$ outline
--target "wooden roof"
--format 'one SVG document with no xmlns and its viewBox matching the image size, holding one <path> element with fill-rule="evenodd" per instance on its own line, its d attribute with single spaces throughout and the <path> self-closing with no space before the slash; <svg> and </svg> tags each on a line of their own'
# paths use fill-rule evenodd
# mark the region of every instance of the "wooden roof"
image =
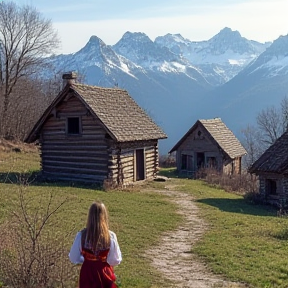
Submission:
<svg viewBox="0 0 288 288">
<path fill-rule="evenodd" d="M 256 160 L 250 168 L 248 172 L 257 174 L 263 172 L 277 173 L 284 174 L 288 173 L 288 130 L 283 135 L 276 140 L 274 144 L 273 144 L 260 156 L 258 160 Z"/>
<path fill-rule="evenodd" d="M 40 130 L 45 121 L 52 112 L 54 107 L 66 97 L 68 93 L 74 92 L 74 94 L 87 108 L 92 114 L 98 117 L 105 127 L 107 131 L 114 140 L 118 142 L 138 141 L 142 140 L 161 139 L 167 138 L 166 134 L 153 121 L 137 104 L 128 93 L 127 91 L 117 88 L 105 88 L 80 84 L 71 83 L 66 85 L 64 89 L 60 93 L 52 103 L 46 110 L 34 127 L 26 139 L 26 142 L 33 142 L 37 139 Z"/>
<path fill-rule="evenodd" d="M 185 141 L 188 136 L 200 126 L 203 127 L 221 149 L 232 159 L 245 155 L 247 152 L 233 133 L 224 123 L 220 118 L 213 118 L 215 119 L 201 120 L 197 120 L 196 122 L 171 150 L 170 153 L 177 150 L 181 144 Z"/>
</svg>

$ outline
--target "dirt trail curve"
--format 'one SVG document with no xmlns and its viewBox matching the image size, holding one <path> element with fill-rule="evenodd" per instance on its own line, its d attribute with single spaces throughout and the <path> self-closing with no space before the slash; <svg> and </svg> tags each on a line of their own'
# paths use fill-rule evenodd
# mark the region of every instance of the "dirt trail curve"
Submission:
<svg viewBox="0 0 288 288">
<path fill-rule="evenodd" d="M 225 287 L 238 288 L 247 286 L 242 284 L 226 281 L 217 276 L 212 274 L 205 265 L 206 264 L 200 262 L 190 251 L 193 245 L 203 234 L 207 226 L 203 220 L 198 215 L 198 208 L 196 205 L 192 196 L 183 192 L 175 191 L 178 187 L 166 185 L 166 190 L 157 190 L 158 193 L 161 193 L 171 197 L 170 200 L 178 205 L 178 213 L 185 217 L 184 223 L 175 230 L 164 234 L 160 245 L 152 248 L 152 249 L 146 252 L 146 256 L 151 260 L 154 267 L 164 275 L 164 278 L 172 281 L 171 286 L 164 286 L 167 288 L 181 288 L 198 288 Z"/>
</svg>

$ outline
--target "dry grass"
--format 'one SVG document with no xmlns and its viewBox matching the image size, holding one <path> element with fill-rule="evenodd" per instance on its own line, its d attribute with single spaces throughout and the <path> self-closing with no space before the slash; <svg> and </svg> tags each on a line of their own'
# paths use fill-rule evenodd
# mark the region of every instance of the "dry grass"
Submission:
<svg viewBox="0 0 288 288">
<path fill-rule="evenodd" d="M 136 186 L 125 189 L 104 191 L 98 187 L 76 183 L 58 182 L 54 183 L 38 182 L 32 182 L 26 186 L 22 182 L 22 176 L 27 176 L 39 170 L 39 156 L 37 150 L 16 152 L 10 149 L 8 144 L 7 150 L 0 155 L 1 162 L 0 169 L 0 226 L 7 236 L 3 241 L 1 249 L 0 262 L 3 268 L 0 274 L 0 281 L 11 287 L 42 287 L 35 283 L 41 281 L 37 277 L 49 275 L 50 282 L 46 282 L 46 287 L 63 288 L 78 287 L 73 280 L 78 278 L 78 271 L 73 270 L 74 266 L 70 263 L 67 256 L 76 232 L 84 227 L 88 209 L 92 202 L 96 200 L 103 201 L 109 209 L 110 227 L 117 235 L 123 256 L 123 263 L 114 269 L 124 288 L 135 287 L 140 288 L 161 287 L 162 279 L 158 272 L 151 268 L 150 261 L 143 256 L 146 250 L 157 243 L 162 233 L 176 227 L 181 219 L 175 212 L 176 207 L 163 196 L 153 193 L 152 188 L 142 191 L 142 186 Z M 13 225 L 6 225 L 8 220 L 11 224 L 17 220 L 12 217 L 13 211 L 20 212 L 19 197 L 20 188 L 25 188 L 25 194 L 29 217 L 33 224 L 35 219 L 41 220 L 50 194 L 53 194 L 53 207 L 67 199 L 65 203 L 50 220 L 43 231 L 35 250 L 32 245 L 34 240 L 26 233 L 29 229 L 23 224 L 19 227 L 25 227 L 23 236 L 9 237 L 11 229 L 20 233 L 21 229 L 17 228 Z M 29 251 L 35 251 L 37 256 L 32 270 L 19 271 L 22 266 L 20 260 L 26 258 L 28 263 L 35 258 Z M 28 271 L 32 275 L 33 283 L 25 281 Z M 27 256 L 21 253 L 26 249 Z M 38 276 L 32 271 L 38 271 Z"/>
<path fill-rule="evenodd" d="M 204 169 L 201 169 L 197 172 L 196 177 L 198 179 L 202 179 L 207 183 L 215 187 L 221 188 L 228 192 L 235 192 L 243 195 L 250 192 L 254 192 L 258 190 L 258 184 L 257 177 L 248 173 L 244 171 L 240 174 L 233 175 L 229 175 L 220 172 L 215 169 L 208 168 Z"/>
</svg>

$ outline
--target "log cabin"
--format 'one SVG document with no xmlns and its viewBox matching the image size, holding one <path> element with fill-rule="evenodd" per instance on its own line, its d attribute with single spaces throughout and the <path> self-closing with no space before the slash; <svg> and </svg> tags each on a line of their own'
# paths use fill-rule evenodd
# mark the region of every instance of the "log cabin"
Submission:
<svg viewBox="0 0 288 288">
<path fill-rule="evenodd" d="M 246 151 L 234 134 L 224 123 L 220 118 L 213 118 L 215 119 L 201 120 L 197 120 L 196 122 L 188 131 L 175 145 L 170 151 L 169 153 L 176 151 L 176 159 L 177 171 L 181 174 L 194 177 L 196 172 L 201 168 L 214 168 L 221 172 L 231 175 L 232 174 L 241 174 L 241 162 L 242 156 L 246 154 Z"/>
<path fill-rule="evenodd" d="M 260 198 L 263 202 L 274 205 L 278 207 L 283 207 L 287 208 L 288 202 L 288 130 L 283 135 L 276 140 L 274 144 L 271 145 L 252 165 L 248 170 L 252 174 L 257 175 L 259 180 L 259 191 Z"/>
<path fill-rule="evenodd" d="M 76 72 L 63 74 L 63 89 L 46 110 L 37 122 L 27 137 L 25 141 L 31 143 L 37 140 L 40 144 L 41 158 L 41 173 L 44 178 L 60 180 L 90 182 L 102 184 L 106 182 L 113 186 L 117 186 L 155 177 L 158 170 L 159 159 L 158 150 L 158 140 L 167 138 L 167 136 L 137 104 L 126 91 L 118 88 L 107 88 L 78 84 Z"/>
</svg>

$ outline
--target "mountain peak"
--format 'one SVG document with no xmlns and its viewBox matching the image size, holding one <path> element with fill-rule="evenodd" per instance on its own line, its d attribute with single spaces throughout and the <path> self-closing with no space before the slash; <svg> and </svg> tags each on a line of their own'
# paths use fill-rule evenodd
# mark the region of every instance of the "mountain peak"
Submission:
<svg viewBox="0 0 288 288">
<path fill-rule="evenodd" d="M 278 38 L 275 40 L 273 42 L 269 48 L 268 47 L 267 52 L 272 52 L 272 50 L 275 55 L 287 55 L 288 39 L 288 34 L 284 36 L 283 35 Z"/>
<path fill-rule="evenodd" d="M 258 63 L 267 63 L 269 62 L 273 67 L 272 63 L 274 60 L 274 65 L 277 61 L 277 65 L 279 64 L 277 59 L 288 58 L 287 48 L 288 46 L 288 35 L 284 36 L 281 36 L 275 40 L 273 42 L 266 50 L 266 51 L 261 54 L 257 60 L 256 64 L 261 65 Z M 270 61 L 273 60 L 272 62 Z"/>
<path fill-rule="evenodd" d="M 98 37 L 94 35 L 92 35 L 86 45 L 95 45 L 104 44 L 104 42 Z"/>
<path fill-rule="evenodd" d="M 145 33 L 141 32 L 133 32 L 127 31 L 127 33 L 126 31 L 122 37 L 119 42 L 122 41 L 127 41 L 144 42 L 152 42 L 152 41 Z"/>
<path fill-rule="evenodd" d="M 235 30 L 234 32 L 231 28 L 226 27 L 224 28 L 217 34 L 213 37 L 210 39 L 224 39 L 229 37 L 230 39 L 233 38 L 234 42 L 237 38 L 238 40 L 242 38 L 243 38 L 239 32 L 240 31 Z"/>
<path fill-rule="evenodd" d="M 80 51 L 87 53 L 89 51 L 95 51 L 93 50 L 98 49 L 103 46 L 106 46 L 106 44 L 98 37 L 94 35 L 92 36 L 91 36 L 89 40 L 86 44 Z"/>
<path fill-rule="evenodd" d="M 229 51 L 242 55 L 246 53 L 254 54 L 258 54 L 256 52 L 257 47 L 253 46 L 257 46 L 257 42 L 253 43 L 256 45 L 252 45 L 251 41 L 250 41 L 243 37 L 241 35 L 237 30 L 232 32 L 232 28 L 225 27 L 217 34 L 209 40 L 208 39 L 209 46 L 210 44 L 211 49 L 210 53 L 214 55 L 218 55 L 226 53 Z"/>
</svg>

